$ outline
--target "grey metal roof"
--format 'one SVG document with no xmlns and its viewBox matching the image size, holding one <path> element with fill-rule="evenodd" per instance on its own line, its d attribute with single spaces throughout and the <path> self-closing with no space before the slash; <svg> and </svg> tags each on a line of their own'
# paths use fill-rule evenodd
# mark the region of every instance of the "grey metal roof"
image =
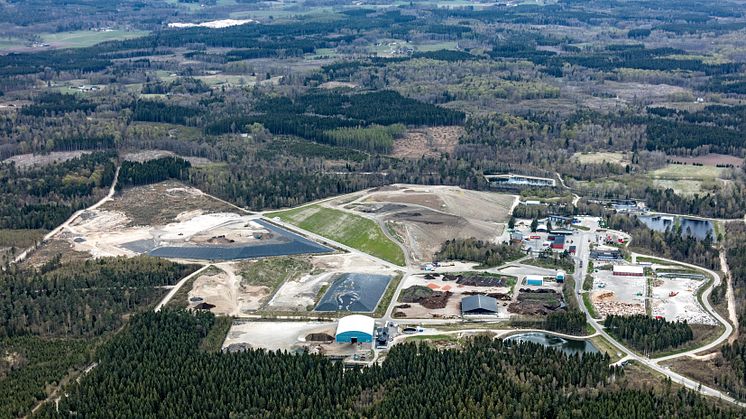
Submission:
<svg viewBox="0 0 746 419">
<path fill-rule="evenodd" d="M 494 298 L 482 295 L 472 295 L 463 298 L 461 302 L 462 313 L 465 313 L 480 309 L 489 311 L 494 312 L 498 312 L 497 304 L 497 300 Z"/>
</svg>

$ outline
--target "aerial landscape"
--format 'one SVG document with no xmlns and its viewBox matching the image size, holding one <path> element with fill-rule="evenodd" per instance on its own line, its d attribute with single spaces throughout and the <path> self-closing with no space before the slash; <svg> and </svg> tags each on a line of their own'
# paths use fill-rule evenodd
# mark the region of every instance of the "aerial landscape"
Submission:
<svg viewBox="0 0 746 419">
<path fill-rule="evenodd" d="M 737 418 L 746 416 L 746 48 L 746 1 L 592 0 L 465 1 L 461 0 L 0 0 L 0 418 L 539 417 Z"/>
</svg>

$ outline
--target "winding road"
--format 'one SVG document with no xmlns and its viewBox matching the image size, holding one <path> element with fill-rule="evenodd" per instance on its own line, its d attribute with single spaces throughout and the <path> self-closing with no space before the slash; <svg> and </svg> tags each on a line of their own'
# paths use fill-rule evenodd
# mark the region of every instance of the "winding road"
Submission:
<svg viewBox="0 0 746 419">
<path fill-rule="evenodd" d="M 670 370 L 668 367 L 660 365 L 661 362 L 687 356 L 696 356 L 697 353 L 709 350 L 723 343 L 733 333 L 733 326 L 715 311 L 708 300 L 714 286 L 720 284 L 721 278 L 717 273 L 694 265 L 655 256 L 655 258 L 665 261 L 682 265 L 706 272 L 714 278 L 711 284 L 703 291 L 702 298 L 705 308 L 711 315 L 724 325 L 726 331 L 715 340 L 698 348 L 667 356 L 652 359 L 639 354 L 626 347 L 607 333 L 604 329 L 590 314 L 583 301 L 579 297 L 579 306 L 586 316 L 588 323 L 623 356 L 615 365 L 620 365 L 627 361 L 635 361 L 669 378 L 676 383 L 707 396 L 715 397 L 741 407 L 746 407 L 746 403 L 741 402 L 722 392 Z M 590 258 L 590 252 L 587 244 L 590 238 L 596 234 L 595 232 L 583 232 L 579 241 L 584 246 L 578 246 L 578 256 L 576 260 L 576 275 L 578 279 L 575 283 L 576 294 L 580 296 L 582 289 L 582 283 Z M 633 253 L 633 260 L 640 256 L 647 256 Z"/>
</svg>

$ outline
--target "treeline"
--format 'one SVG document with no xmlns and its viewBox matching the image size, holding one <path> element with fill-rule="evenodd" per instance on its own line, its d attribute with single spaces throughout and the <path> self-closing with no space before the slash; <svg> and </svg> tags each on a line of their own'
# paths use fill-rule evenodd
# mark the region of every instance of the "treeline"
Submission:
<svg viewBox="0 0 746 419">
<path fill-rule="evenodd" d="M 681 225 L 677 224 L 674 228 L 661 232 L 650 229 L 636 217 L 618 214 L 606 216 L 607 227 L 611 229 L 624 231 L 632 237 L 630 246 L 643 252 L 697 265 L 716 271 L 720 269 L 719 253 L 717 249 L 712 246 L 713 242 L 712 237 L 706 236 L 704 240 L 698 240 L 681 230 Z"/>
<path fill-rule="evenodd" d="M 436 253 L 435 258 L 439 260 L 459 260 L 477 262 L 484 267 L 492 267 L 501 265 L 506 262 L 514 260 L 524 256 L 523 252 L 518 248 L 511 245 L 503 244 L 497 244 L 480 240 L 473 238 L 468 239 L 458 239 L 448 240 L 442 245 L 440 250 Z"/>
<path fill-rule="evenodd" d="M 165 294 L 165 290 L 159 287 L 175 284 L 178 280 L 195 270 L 194 266 L 177 264 L 164 260 L 143 256 L 134 258 L 106 258 L 60 264 L 53 260 L 40 270 L 12 267 L 0 273 L 0 337 L 11 337 L 23 335 L 32 335 L 64 337 L 92 337 L 120 327 L 124 321 L 123 314 L 147 310 L 156 299 Z"/>
<path fill-rule="evenodd" d="M 604 326 L 609 333 L 623 340 L 636 349 L 647 354 L 672 348 L 676 348 L 687 342 L 691 341 L 694 337 L 692 329 L 686 322 L 670 322 L 663 319 L 654 318 L 640 314 L 629 316 L 608 315 L 604 321 Z"/>
<path fill-rule="evenodd" d="M 389 153 L 392 149 L 394 144 L 394 140 L 402 136 L 406 133 L 406 127 L 401 124 L 393 124 L 395 125 L 385 126 L 373 125 L 369 127 L 359 128 L 338 128 L 324 133 L 331 141 L 332 145 L 346 147 L 378 153 Z"/>
<path fill-rule="evenodd" d="M 83 112 L 89 112 L 95 110 L 96 105 L 88 100 L 72 94 L 65 94 L 54 92 L 48 92 L 37 96 L 32 104 L 21 107 L 21 114 L 38 117 L 51 116 L 58 116 L 70 112 L 78 111 Z"/>
<path fill-rule="evenodd" d="M 93 204 L 103 190 L 111 185 L 114 179 L 115 168 L 112 153 L 90 153 L 61 163 L 21 170 L 14 165 L 6 164 L 0 165 L 0 228 L 11 229 L 54 229 L 76 211 Z"/>
<path fill-rule="evenodd" d="M 147 100 L 138 100 L 135 105 L 133 115 L 133 120 L 140 121 L 179 124 L 187 124 L 190 119 L 200 114 L 200 110 L 195 108 L 172 104 L 161 101 Z"/>
<path fill-rule="evenodd" d="M 188 161 L 178 157 L 164 157 L 155 159 L 142 162 L 124 161 L 121 166 L 119 176 L 118 187 L 143 185 L 148 184 L 155 183 L 170 179 L 178 179 L 182 180 L 187 178 L 189 169 L 191 165 Z"/>
<path fill-rule="evenodd" d="M 635 390 L 608 384 L 623 377 L 622 371 L 609 365 L 609 356 L 596 353 L 573 356 L 532 343 L 516 343 L 482 337 L 467 341 L 462 349 L 440 350 L 424 344 L 408 343 L 394 346 L 380 366 L 344 371 L 343 365 L 317 355 L 251 350 L 238 353 L 210 353 L 199 351 L 198 346 L 216 322 L 210 313 L 191 314 L 166 310 L 159 313 L 145 313 L 134 318 L 127 329 L 110 342 L 98 355 L 99 366 L 67 388 L 56 409 L 55 403 L 46 404 L 38 413 L 38 417 L 107 417 L 116 412 L 124 417 L 225 417 L 230 416 L 273 417 L 465 417 L 514 416 L 516 412 L 533 417 L 579 417 L 657 415 L 684 417 L 725 417 L 736 414 L 708 402 L 688 391 Z"/>
<path fill-rule="evenodd" d="M 294 135 L 325 144 L 348 146 L 368 151 L 378 151 L 385 152 L 390 149 L 391 137 L 390 130 L 397 131 L 401 128 L 391 128 L 368 131 L 353 131 L 356 129 L 378 125 L 390 126 L 395 124 L 416 125 L 450 125 L 463 123 L 465 115 L 461 112 L 450 110 L 405 97 L 394 91 L 381 91 L 358 94 L 344 94 L 337 91 L 328 92 L 313 90 L 294 99 L 288 97 L 266 98 L 257 105 L 257 111 L 262 113 L 257 115 L 220 118 L 206 125 L 205 132 L 212 135 L 245 130 L 246 126 L 259 122 L 272 133 L 280 135 Z M 386 132 L 386 138 L 380 138 Z"/>
<path fill-rule="evenodd" d="M 211 91 L 210 87 L 201 80 L 190 77 L 180 77 L 168 83 L 159 81 L 157 82 L 150 82 L 143 85 L 141 92 L 144 94 L 166 94 L 170 93 L 175 94 L 199 94 L 209 92 Z"/>
<path fill-rule="evenodd" d="M 567 334 L 578 335 L 582 335 L 586 334 L 586 317 L 584 313 L 579 310 L 575 309 L 574 310 L 558 311 L 548 314 L 544 320 L 544 328 L 548 330 Z"/>
</svg>

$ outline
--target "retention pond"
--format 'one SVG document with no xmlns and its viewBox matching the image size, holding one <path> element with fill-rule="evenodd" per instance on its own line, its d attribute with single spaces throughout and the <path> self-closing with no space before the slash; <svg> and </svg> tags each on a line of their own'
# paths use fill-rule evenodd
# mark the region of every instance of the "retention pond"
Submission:
<svg viewBox="0 0 746 419">
<path fill-rule="evenodd" d="M 332 249 L 315 242 L 295 233 L 289 231 L 262 220 L 255 221 L 274 234 L 273 238 L 256 244 L 233 246 L 208 245 L 192 246 L 171 246 L 157 247 L 148 251 L 149 255 L 167 258 L 207 260 L 230 260 L 277 256 L 332 252 Z M 129 245 L 136 245 L 139 243 L 132 243 Z"/>
<path fill-rule="evenodd" d="M 531 332 L 514 335 L 507 338 L 506 341 L 515 342 L 530 342 L 535 343 L 561 351 L 568 355 L 588 353 L 596 353 L 600 351 L 589 341 L 566 339 L 545 333 L 537 332 Z"/>
</svg>

